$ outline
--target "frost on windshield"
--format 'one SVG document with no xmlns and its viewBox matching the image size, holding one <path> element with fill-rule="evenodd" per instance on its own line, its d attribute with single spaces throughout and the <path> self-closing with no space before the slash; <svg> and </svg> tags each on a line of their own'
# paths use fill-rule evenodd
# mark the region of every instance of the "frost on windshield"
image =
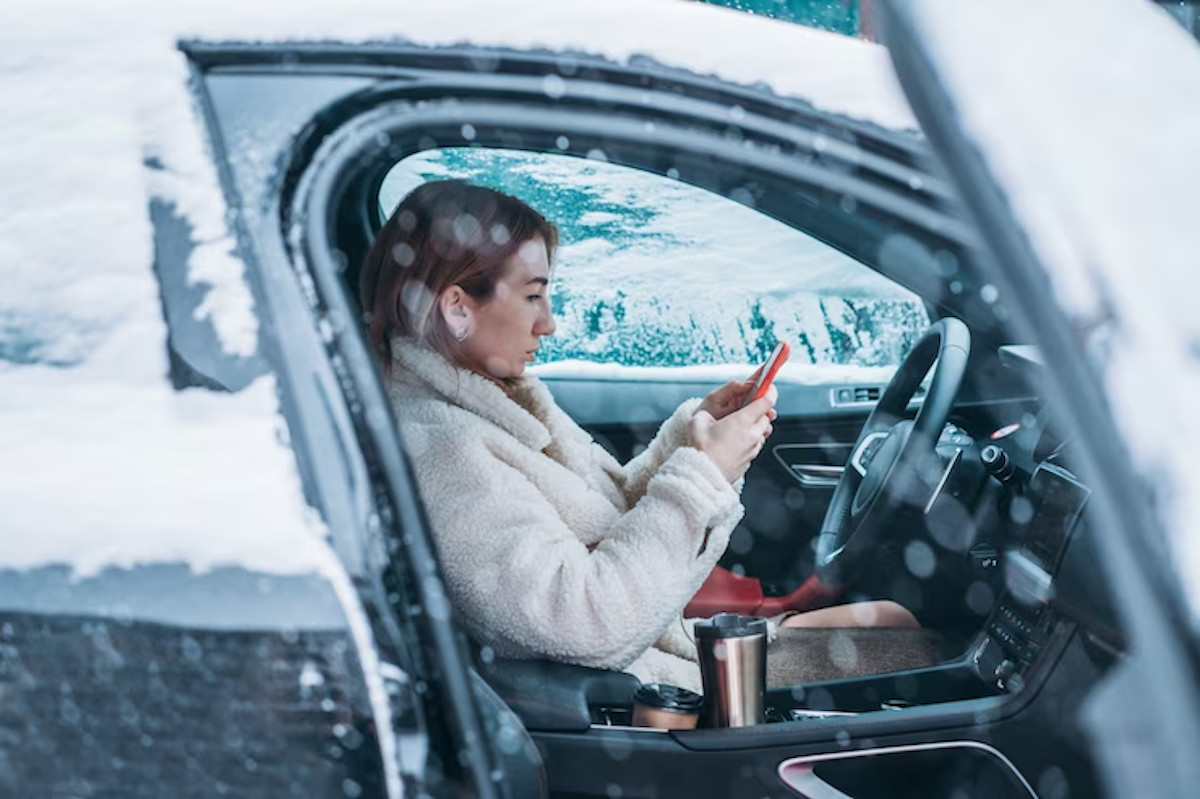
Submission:
<svg viewBox="0 0 1200 799">
<path fill-rule="evenodd" d="M 541 345 L 540 361 L 601 363 L 627 367 L 675 367 L 762 362 L 781 339 L 793 344 L 792 366 L 895 366 L 930 322 L 920 299 L 838 250 L 743 205 L 687 184 L 592 158 L 474 148 L 458 148 L 418 153 L 392 168 L 380 191 L 380 212 L 387 216 L 409 190 L 424 181 L 456 177 L 498 189 L 528 202 L 557 226 L 561 235 L 550 298 L 559 329 Z"/>
</svg>

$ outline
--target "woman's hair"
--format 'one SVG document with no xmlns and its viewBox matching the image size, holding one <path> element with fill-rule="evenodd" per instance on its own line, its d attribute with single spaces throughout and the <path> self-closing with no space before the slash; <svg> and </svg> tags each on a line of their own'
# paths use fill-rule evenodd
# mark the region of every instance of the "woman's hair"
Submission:
<svg viewBox="0 0 1200 799">
<path fill-rule="evenodd" d="M 456 285 L 477 301 L 488 301 L 504 272 L 506 262 L 524 243 L 541 236 L 550 260 L 557 245 L 557 228 L 523 201 L 498 191 L 457 180 L 428 182 L 410 191 L 382 227 L 364 261 L 360 277 L 359 293 L 372 347 L 384 358 L 384 368 L 391 368 L 390 335 L 395 332 L 415 339 L 452 360 L 453 336 L 438 310 L 437 299 L 446 288 Z"/>
</svg>

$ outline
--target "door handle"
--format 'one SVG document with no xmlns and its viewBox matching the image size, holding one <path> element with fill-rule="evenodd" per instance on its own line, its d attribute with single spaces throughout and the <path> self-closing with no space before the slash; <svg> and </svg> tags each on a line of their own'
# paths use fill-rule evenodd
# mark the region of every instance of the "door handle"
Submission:
<svg viewBox="0 0 1200 799">
<path fill-rule="evenodd" d="M 791 464 L 790 469 L 799 482 L 806 487 L 836 487 L 844 472 L 845 467 L 821 464 Z"/>
</svg>

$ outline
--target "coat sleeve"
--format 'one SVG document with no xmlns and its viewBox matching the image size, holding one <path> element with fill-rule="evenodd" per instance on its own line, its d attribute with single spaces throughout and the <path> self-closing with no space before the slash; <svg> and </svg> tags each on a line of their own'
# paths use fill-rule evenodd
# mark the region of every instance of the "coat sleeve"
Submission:
<svg viewBox="0 0 1200 799">
<path fill-rule="evenodd" d="M 465 624 L 477 640 L 505 657 L 546 657 L 603 668 L 624 669 L 660 638 L 704 580 L 726 546 L 730 532 L 743 512 L 736 494 L 709 458 L 691 447 L 676 448 L 648 481 L 642 499 L 615 519 L 605 538 L 589 550 L 562 521 L 547 498 L 518 470 L 479 444 L 437 465 L 445 474 L 426 473 L 427 505 L 452 599 Z"/>
<path fill-rule="evenodd" d="M 617 483 L 630 506 L 636 504 L 645 493 L 649 482 L 661 467 L 679 448 L 688 446 L 688 423 L 703 400 L 695 398 L 683 402 L 662 425 L 646 449 L 622 466 L 614 459 L 609 458 L 603 466 Z"/>
</svg>

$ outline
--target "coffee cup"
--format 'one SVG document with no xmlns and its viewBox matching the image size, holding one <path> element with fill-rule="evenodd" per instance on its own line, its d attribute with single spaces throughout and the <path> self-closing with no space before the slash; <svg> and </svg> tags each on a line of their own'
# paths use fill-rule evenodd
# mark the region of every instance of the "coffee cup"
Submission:
<svg viewBox="0 0 1200 799">
<path fill-rule="evenodd" d="M 702 698 L 699 694 L 673 685 L 653 683 L 640 686 L 634 696 L 633 725 L 639 727 L 651 727 L 663 729 L 694 729 L 697 725 Z"/>
</svg>

